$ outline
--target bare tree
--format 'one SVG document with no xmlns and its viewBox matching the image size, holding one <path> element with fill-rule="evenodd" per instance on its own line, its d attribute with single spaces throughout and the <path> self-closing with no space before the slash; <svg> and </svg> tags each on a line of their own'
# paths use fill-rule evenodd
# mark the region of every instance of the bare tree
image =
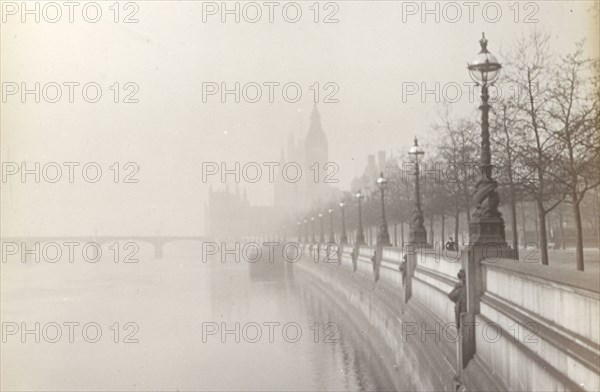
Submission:
<svg viewBox="0 0 600 392">
<path fill-rule="evenodd" d="M 444 188 L 447 194 L 447 204 L 453 211 L 455 223 L 454 234 L 457 242 L 460 228 L 460 214 L 465 213 L 467 224 L 470 220 L 470 207 L 474 180 L 477 146 L 474 137 L 475 124 L 464 119 L 455 120 L 451 118 L 447 106 L 441 115 L 440 123 L 434 125 L 434 129 L 436 129 L 443 135 L 437 145 L 437 155 L 439 162 L 443 167 L 441 171 L 443 176 Z"/>
<path fill-rule="evenodd" d="M 496 124 L 494 124 L 494 132 L 492 132 L 492 137 L 501 147 L 496 152 L 496 161 L 500 162 L 501 172 L 499 178 L 500 185 L 506 185 L 507 189 L 511 218 L 512 246 L 514 250 L 514 259 L 519 260 L 519 251 L 517 221 L 517 184 L 514 177 L 515 165 L 514 160 L 515 140 L 520 131 L 516 125 L 516 113 L 515 103 L 511 100 L 505 98 L 496 105 L 500 108 L 500 115 L 496 115 Z"/>
<path fill-rule="evenodd" d="M 386 209 L 389 217 L 389 221 L 395 224 L 399 223 L 401 226 L 400 243 L 403 248 L 404 242 L 404 223 L 409 221 L 412 210 L 412 185 L 413 179 L 403 168 L 396 165 L 386 167 L 388 179 L 388 190 L 385 195 Z"/>
<path fill-rule="evenodd" d="M 597 187 L 586 194 L 581 203 L 580 204 L 581 209 L 586 212 L 584 215 L 585 220 L 592 231 L 596 242 L 596 246 L 600 246 L 600 227 L 599 229 L 600 221 L 600 195 L 599 188 Z"/>
<path fill-rule="evenodd" d="M 585 82 L 589 79 L 592 63 L 584 57 L 582 41 L 576 45 L 575 51 L 561 58 L 553 74 L 549 97 L 549 108 L 548 112 L 552 122 L 550 126 L 552 137 L 558 141 L 559 152 L 557 164 L 558 170 L 551 171 L 547 174 L 565 186 L 569 197 L 568 202 L 573 206 L 573 215 L 576 232 L 576 261 L 578 270 L 584 271 L 583 240 L 583 231 L 580 204 L 587 191 L 596 187 L 600 184 L 598 168 L 599 164 L 600 144 L 600 138 L 595 122 L 598 109 L 598 97 L 590 84 Z"/>
<path fill-rule="evenodd" d="M 549 35 L 535 30 L 530 36 L 517 39 L 515 52 L 509 55 L 508 72 L 508 78 L 517 88 L 517 95 L 515 101 L 520 114 L 516 125 L 524 130 L 522 137 L 518 142 L 515 156 L 524 168 L 528 167 L 532 169 L 531 173 L 522 173 L 520 181 L 523 188 L 535 202 L 537 209 L 538 230 L 542 265 L 548 265 L 548 248 L 546 218 L 549 213 L 564 200 L 565 194 L 548 175 L 556 164 L 556 156 L 558 149 L 558 145 L 548 129 L 548 118 L 547 114 L 549 93 L 548 86 L 550 78 L 550 53 L 548 45 Z"/>
</svg>

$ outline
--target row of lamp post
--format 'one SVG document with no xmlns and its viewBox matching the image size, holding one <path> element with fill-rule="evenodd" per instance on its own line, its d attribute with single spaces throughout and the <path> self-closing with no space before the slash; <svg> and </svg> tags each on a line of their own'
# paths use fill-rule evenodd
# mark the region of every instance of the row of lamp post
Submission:
<svg viewBox="0 0 600 392">
<path fill-rule="evenodd" d="M 488 89 L 498 78 L 502 66 L 498 61 L 487 49 L 487 40 L 484 34 L 479 42 L 481 49 L 475 59 L 468 66 L 470 76 L 481 88 L 481 149 L 480 167 L 481 177 L 476 186 L 473 202 L 475 209 L 469 225 L 469 234 L 471 242 L 487 243 L 492 242 L 501 246 L 506 245 L 503 220 L 501 214 L 498 210 L 499 198 L 496 188 L 498 184 L 491 176 L 492 171 L 489 126 L 489 113 L 490 107 Z M 424 154 L 423 148 L 418 145 L 418 140 L 415 136 L 414 144 L 408 151 L 415 166 L 415 203 L 410 222 L 409 240 L 413 243 L 427 244 L 427 237 L 421 205 L 419 171 L 419 165 Z M 380 191 L 381 203 L 381 221 L 378 229 L 377 240 L 378 245 L 387 246 L 391 245 L 385 210 L 385 192 L 388 182 L 382 172 L 376 182 Z M 355 195 L 358 208 L 358 225 L 355 244 L 365 244 L 365 239 L 362 217 L 362 202 L 365 196 L 360 189 Z M 340 244 L 348 243 L 345 221 L 345 203 L 340 201 L 339 205 L 341 212 L 341 226 Z M 304 241 L 309 239 L 308 218 L 297 222 L 298 232 L 298 239 L 302 238 L 302 222 L 304 225 Z M 329 207 L 329 241 L 334 243 L 333 216 L 333 209 Z M 323 214 L 319 212 L 320 228 L 319 242 L 325 242 Z M 309 219 L 312 225 L 311 242 L 316 242 L 315 219 L 313 215 Z M 285 225 L 282 232 L 285 239 Z"/>
<path fill-rule="evenodd" d="M 476 185 L 472 201 L 474 209 L 469 225 L 469 255 L 465 264 L 465 284 L 467 308 L 462 310 L 460 320 L 474 322 L 474 317 L 479 311 L 479 298 L 482 285 L 480 261 L 485 259 L 486 255 L 481 251 L 482 247 L 474 246 L 493 244 L 503 252 L 507 249 L 503 219 L 498 207 L 500 199 L 496 189 L 498 184 L 492 177 L 489 119 L 490 106 L 488 88 L 497 80 L 502 66 L 494 56 L 487 49 L 487 40 L 483 34 L 480 43 L 481 50 L 468 66 L 469 75 L 481 88 L 481 135 L 480 178 Z M 421 207 L 419 165 L 424 153 L 415 136 L 413 145 L 408 152 L 415 164 L 415 181 L 414 208 L 411 216 L 409 237 L 410 243 L 427 246 L 427 234 L 424 225 L 424 217 Z M 474 328 L 463 330 L 460 323 L 458 327 L 463 338 L 459 340 L 459 371 L 464 368 L 475 353 L 475 343 Z M 390 242 L 385 209 L 385 193 L 387 181 L 382 172 L 376 182 L 380 191 L 381 203 L 381 220 L 377 236 L 377 246 L 389 246 Z M 365 244 L 362 215 L 363 192 L 359 190 L 355 195 L 358 209 L 358 224 L 355 245 Z M 415 261 L 414 255 L 411 261 L 410 257 L 406 266 L 405 301 L 411 296 L 412 288 L 410 275 Z M 309 234 L 308 223 L 309 218 L 312 226 L 311 242 L 316 242 L 315 217 L 313 216 L 303 220 L 304 228 L 304 242 L 308 242 Z M 345 222 L 345 202 L 340 202 L 342 231 L 340 237 L 340 244 L 348 243 Z M 334 242 L 333 219 L 333 209 L 329 207 L 329 241 Z M 320 226 L 320 243 L 325 241 L 323 214 L 319 212 Z M 302 222 L 298 220 L 298 236 L 301 241 Z M 286 235 L 285 225 L 282 230 L 284 239 Z"/>
<path fill-rule="evenodd" d="M 415 164 L 415 208 L 411 222 L 411 233 L 418 233 L 410 240 L 426 243 L 426 232 L 423 223 L 423 213 L 421 209 L 420 198 L 419 175 L 419 164 L 424 153 L 423 149 L 419 146 L 416 136 L 414 142 L 414 146 L 410 149 L 409 154 L 412 158 Z M 387 188 L 388 181 L 381 172 L 376 182 L 380 192 L 381 214 L 381 221 L 378 229 L 377 240 L 377 245 L 386 246 L 391 246 L 385 209 L 385 192 Z M 361 189 L 354 195 L 357 200 L 358 212 L 358 225 L 355 243 L 360 245 L 365 244 L 365 239 L 362 216 L 362 203 L 364 196 Z M 341 226 L 340 243 L 344 244 L 348 242 L 345 220 L 345 209 L 346 205 L 342 200 L 339 204 L 341 215 Z M 298 238 L 308 241 L 308 220 L 304 218 L 304 237 L 302 236 L 301 221 L 297 221 L 298 233 Z M 333 209 L 329 208 L 327 211 L 329 215 L 329 242 L 335 242 L 333 223 Z M 320 213 L 317 216 L 320 222 L 320 228 L 319 243 L 325 243 L 325 234 L 323 218 L 324 214 Z M 315 224 L 316 218 L 313 216 L 309 218 L 312 226 L 311 235 L 311 242 L 316 242 L 316 232 Z M 283 228 L 283 236 L 285 239 L 285 225 Z"/>
</svg>

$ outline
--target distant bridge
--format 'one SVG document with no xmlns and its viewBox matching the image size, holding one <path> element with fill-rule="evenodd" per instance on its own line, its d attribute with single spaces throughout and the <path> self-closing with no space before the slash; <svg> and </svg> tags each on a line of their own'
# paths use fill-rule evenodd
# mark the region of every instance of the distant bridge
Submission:
<svg viewBox="0 0 600 392">
<path fill-rule="evenodd" d="M 208 239 L 208 237 L 200 236 L 130 236 L 108 235 L 96 236 L 98 235 L 91 235 L 87 236 L 30 236 L 8 237 L 0 237 L 0 241 L 4 243 L 9 242 L 31 244 L 37 243 L 64 242 L 96 243 L 100 245 L 116 242 L 145 242 L 153 245 L 155 258 L 160 259 L 163 257 L 163 246 L 168 243 L 178 241 L 194 241 L 202 243 Z"/>
</svg>

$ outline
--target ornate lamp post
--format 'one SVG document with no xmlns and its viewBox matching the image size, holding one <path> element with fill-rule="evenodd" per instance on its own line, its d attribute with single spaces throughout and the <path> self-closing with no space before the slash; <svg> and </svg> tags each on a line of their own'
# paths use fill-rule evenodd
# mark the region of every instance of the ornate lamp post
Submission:
<svg viewBox="0 0 600 392">
<path fill-rule="evenodd" d="M 490 110 L 488 89 L 498 78 L 502 67 L 496 58 L 487 49 L 487 40 L 483 33 L 480 42 L 481 49 L 475 58 L 468 66 L 470 76 L 481 88 L 481 97 L 482 103 L 479 107 L 481 111 L 481 150 L 480 167 L 481 177 L 477 184 L 474 196 L 472 201 L 475 208 L 469 226 L 469 242 L 488 243 L 492 242 L 502 246 L 506 246 L 503 216 L 498 210 L 499 196 L 496 190 L 498 184 L 492 177 L 492 171 L 489 126 L 489 110 Z"/>
<path fill-rule="evenodd" d="M 365 243 L 365 239 L 364 234 L 362 223 L 362 198 L 364 197 L 360 190 L 356 193 L 355 197 L 357 198 L 358 204 L 358 229 L 356 239 L 356 244 L 357 244 L 361 245 Z"/>
<path fill-rule="evenodd" d="M 335 243 L 335 240 L 333 226 L 333 216 L 332 214 L 334 210 L 331 208 L 328 209 L 329 217 L 329 243 Z"/>
<path fill-rule="evenodd" d="M 325 242 L 324 229 L 323 218 L 323 214 L 319 212 L 318 216 L 320 220 L 320 232 L 319 241 L 321 244 Z"/>
<path fill-rule="evenodd" d="M 308 229 L 308 223 L 306 219 L 305 218 L 303 222 L 304 224 L 304 241 L 306 244 L 309 240 Z"/>
<path fill-rule="evenodd" d="M 345 203 L 340 201 L 339 205 L 341 210 L 341 212 L 342 232 L 340 238 L 340 243 L 343 244 L 347 243 L 347 238 L 345 222 Z"/>
<path fill-rule="evenodd" d="M 422 209 L 421 211 L 420 192 L 419 163 L 425 151 L 419 146 L 417 136 L 414 140 L 414 145 L 410 148 L 409 153 L 412 157 L 413 161 L 415 164 L 415 208 L 412 213 L 411 217 L 409 237 L 409 242 L 420 244 L 427 244 L 427 234 L 424 225 L 424 219 Z"/>
<path fill-rule="evenodd" d="M 314 243 L 316 242 L 315 229 L 315 217 L 311 217 L 310 219 L 312 223 L 312 233 L 311 242 Z"/>
<path fill-rule="evenodd" d="M 388 181 L 383 175 L 383 172 L 381 172 L 379 177 L 376 182 L 380 189 L 381 193 L 381 204 L 382 220 L 379 227 L 377 238 L 377 245 L 386 246 L 391 246 L 390 237 L 389 235 L 387 222 L 385 212 L 385 205 L 384 201 L 385 191 Z"/>
<path fill-rule="evenodd" d="M 297 223 L 296 221 L 297 227 L 297 231 L 298 229 L 297 235 L 297 239 L 298 243 L 302 242 L 301 224 L 299 221 Z"/>
</svg>

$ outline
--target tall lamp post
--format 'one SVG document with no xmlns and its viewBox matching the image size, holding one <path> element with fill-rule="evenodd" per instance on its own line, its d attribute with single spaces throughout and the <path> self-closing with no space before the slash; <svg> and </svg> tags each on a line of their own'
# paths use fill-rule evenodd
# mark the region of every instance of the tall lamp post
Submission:
<svg viewBox="0 0 600 392">
<path fill-rule="evenodd" d="M 335 243 L 335 240 L 333 226 L 333 211 L 335 211 L 331 208 L 328 209 L 329 217 L 329 243 Z"/>
<path fill-rule="evenodd" d="M 356 193 L 355 197 L 357 198 L 358 204 L 358 229 L 356 239 L 356 244 L 357 244 L 361 245 L 365 243 L 365 239 L 364 234 L 362 223 L 362 200 L 364 196 L 363 195 L 360 190 Z"/>
<path fill-rule="evenodd" d="M 312 235 L 311 242 L 314 243 L 316 242 L 315 229 L 315 217 L 311 217 L 310 220 L 311 220 L 312 230 Z"/>
<path fill-rule="evenodd" d="M 409 242 L 416 244 L 427 244 L 427 234 L 424 225 L 424 219 L 422 209 L 421 211 L 420 192 L 419 163 L 425 151 L 419 146 L 417 136 L 414 140 L 414 145 L 410 148 L 409 152 L 415 164 L 415 207 L 412 213 L 411 217 L 409 237 Z"/>
<path fill-rule="evenodd" d="M 339 205 L 341 210 L 341 214 L 342 230 L 340 238 L 340 243 L 343 244 L 347 243 L 347 238 L 345 222 L 345 203 L 340 201 Z"/>
<path fill-rule="evenodd" d="M 286 226 L 282 226 L 282 232 L 283 238 L 282 240 L 285 244 L 286 240 Z"/>
<path fill-rule="evenodd" d="M 391 246 L 390 238 L 388 230 L 388 226 L 385 213 L 385 204 L 384 200 L 385 194 L 385 189 L 387 185 L 388 181 L 383 175 L 383 172 L 381 172 L 379 177 L 376 182 L 380 189 L 381 195 L 381 206 L 382 220 L 379 227 L 377 238 L 377 244 L 383 246 Z"/>
<path fill-rule="evenodd" d="M 304 222 L 304 242 L 307 243 L 309 242 L 308 226 L 308 222 L 307 219 L 304 219 L 303 224 Z"/>
<path fill-rule="evenodd" d="M 298 243 L 301 243 L 302 241 L 301 224 L 299 221 L 297 223 L 296 221 L 298 233 L 297 235 L 297 239 Z"/>
<path fill-rule="evenodd" d="M 480 169 L 481 177 L 477 184 L 473 198 L 473 203 L 475 210 L 469 223 L 469 243 L 495 243 L 506 248 L 504 221 L 498 207 L 500 200 L 496 189 L 498 185 L 492 177 L 492 172 L 489 125 L 489 109 L 490 111 L 488 88 L 498 79 L 502 67 L 496 58 L 487 49 L 487 40 L 483 33 L 480 42 L 481 49 L 475 58 L 468 66 L 470 76 L 474 82 L 481 86 L 481 97 L 482 103 L 479 107 L 481 111 L 481 146 Z"/>
<path fill-rule="evenodd" d="M 324 229 L 323 218 L 323 214 L 319 212 L 318 216 L 320 220 L 320 230 L 319 243 L 323 244 L 325 242 Z"/>
</svg>

